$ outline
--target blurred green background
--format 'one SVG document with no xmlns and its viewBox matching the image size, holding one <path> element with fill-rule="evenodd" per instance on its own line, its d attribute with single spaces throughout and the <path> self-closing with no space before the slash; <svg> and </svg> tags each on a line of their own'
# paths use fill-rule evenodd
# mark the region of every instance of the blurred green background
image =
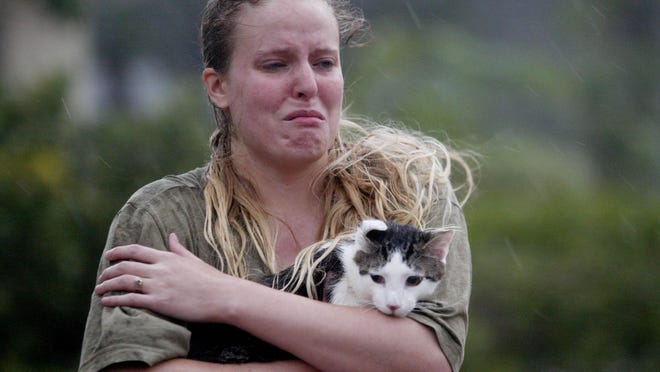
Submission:
<svg viewBox="0 0 660 372">
<path fill-rule="evenodd" d="M 345 51 L 343 60 L 350 111 L 379 119 L 392 118 L 481 154 L 477 192 L 465 208 L 473 249 L 474 280 L 470 327 L 464 371 L 657 371 L 660 365 L 660 253 L 660 3 L 649 0 L 410 1 L 358 0 L 372 24 L 372 40 L 369 47 Z M 0 371 L 76 369 L 83 329 L 100 254 L 112 216 L 135 189 L 157 178 L 203 165 L 208 160 L 207 139 L 214 127 L 199 79 L 197 24 L 203 1 L 147 0 L 4 0 L 0 23 L 0 303 Z"/>
</svg>

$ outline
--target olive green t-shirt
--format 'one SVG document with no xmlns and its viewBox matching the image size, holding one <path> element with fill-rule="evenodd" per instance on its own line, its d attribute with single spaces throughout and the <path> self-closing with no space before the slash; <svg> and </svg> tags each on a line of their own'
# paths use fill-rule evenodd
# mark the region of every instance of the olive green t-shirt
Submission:
<svg viewBox="0 0 660 372">
<path fill-rule="evenodd" d="M 203 191 L 205 183 L 204 168 L 198 168 L 182 175 L 166 177 L 143 187 L 134 194 L 115 216 L 110 228 L 104 252 L 115 246 L 130 244 L 139 244 L 163 250 L 167 250 L 167 236 L 173 232 L 177 234 L 181 243 L 196 255 L 213 266 L 218 267 L 217 255 L 204 238 L 205 205 Z M 80 371 L 96 371 L 115 363 L 133 361 L 139 361 L 152 365 L 171 358 L 185 358 L 188 353 L 191 334 L 184 323 L 146 310 L 126 307 L 102 307 L 99 296 L 92 294 L 82 347 L 80 365 Z M 446 272 L 437 291 L 436 301 L 422 301 L 409 317 L 434 329 L 440 345 L 455 371 L 459 369 L 463 359 L 468 320 L 467 315 L 471 282 L 471 260 L 464 220 L 459 207 L 454 206 L 447 222 L 462 228 L 455 236 L 450 248 Z M 255 277 L 267 270 L 254 254 L 247 257 L 251 272 Z M 102 258 L 99 265 L 98 275 L 110 264 Z"/>
</svg>

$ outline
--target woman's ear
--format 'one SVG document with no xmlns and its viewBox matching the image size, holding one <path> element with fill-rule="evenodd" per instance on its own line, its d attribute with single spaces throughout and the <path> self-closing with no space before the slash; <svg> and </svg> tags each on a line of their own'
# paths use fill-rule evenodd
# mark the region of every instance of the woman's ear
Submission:
<svg viewBox="0 0 660 372">
<path fill-rule="evenodd" d="M 215 106 L 223 110 L 228 107 L 228 99 L 226 91 L 226 86 L 227 82 L 223 75 L 220 74 L 212 68 L 205 68 L 202 73 L 202 82 L 206 89 L 208 97 Z"/>
</svg>

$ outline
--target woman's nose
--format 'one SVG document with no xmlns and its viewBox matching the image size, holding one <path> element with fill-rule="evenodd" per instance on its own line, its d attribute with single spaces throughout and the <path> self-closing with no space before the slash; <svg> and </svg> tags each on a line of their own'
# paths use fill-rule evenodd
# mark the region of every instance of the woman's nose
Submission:
<svg viewBox="0 0 660 372">
<path fill-rule="evenodd" d="M 297 68 L 294 84 L 294 89 L 293 93 L 295 98 L 302 99 L 308 99 L 314 97 L 318 92 L 318 84 L 316 75 L 312 66 L 305 64 Z"/>
</svg>

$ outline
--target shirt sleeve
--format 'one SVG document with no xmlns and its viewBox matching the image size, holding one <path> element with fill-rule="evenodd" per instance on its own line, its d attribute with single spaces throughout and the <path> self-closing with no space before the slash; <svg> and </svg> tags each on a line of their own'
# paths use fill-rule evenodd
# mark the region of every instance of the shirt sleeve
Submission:
<svg viewBox="0 0 660 372">
<path fill-rule="evenodd" d="M 436 335 L 438 342 L 454 371 L 458 371 L 462 365 L 468 326 L 468 309 L 470 297 L 472 270 L 470 249 L 466 224 L 460 207 L 456 204 L 450 202 L 447 207 L 451 208 L 448 220 L 443 223 L 457 229 L 449 249 L 445 273 L 434 295 L 434 299 L 429 301 L 420 301 L 415 309 L 407 316 L 433 329 Z"/>
<path fill-rule="evenodd" d="M 99 296 L 93 294 L 87 320 L 81 354 L 80 371 L 96 371 L 115 363 L 131 361 L 139 361 L 151 365 L 167 359 L 186 356 L 188 351 L 190 336 L 188 329 L 172 320 L 143 309 L 124 307 L 105 307 L 101 305 Z M 129 202 L 117 214 L 111 226 L 104 252 L 115 246 L 136 243 L 159 249 L 166 249 L 166 232 L 149 208 L 137 207 Z M 101 259 L 97 276 L 110 265 L 106 260 Z"/>
</svg>

